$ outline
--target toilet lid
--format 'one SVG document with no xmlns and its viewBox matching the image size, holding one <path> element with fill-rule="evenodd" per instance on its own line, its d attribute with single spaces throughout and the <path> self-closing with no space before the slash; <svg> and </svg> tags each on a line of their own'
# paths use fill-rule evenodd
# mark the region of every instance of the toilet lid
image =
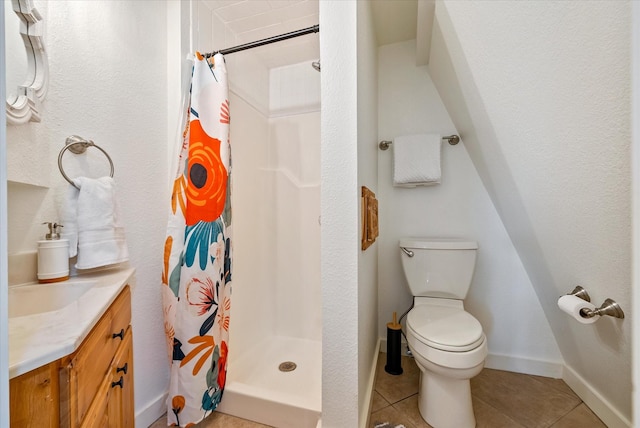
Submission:
<svg viewBox="0 0 640 428">
<path fill-rule="evenodd" d="M 410 311 L 407 318 L 407 325 L 415 334 L 417 339 L 429 346 L 446 351 L 461 352 L 474 349 L 482 343 L 484 337 L 481 324 L 471 315 L 462 309 L 451 307 L 431 305 L 420 305 Z"/>
</svg>

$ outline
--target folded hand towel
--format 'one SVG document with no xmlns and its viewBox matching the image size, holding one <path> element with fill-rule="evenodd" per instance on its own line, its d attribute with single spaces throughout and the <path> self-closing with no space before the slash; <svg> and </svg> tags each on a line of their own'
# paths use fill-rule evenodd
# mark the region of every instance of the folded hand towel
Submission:
<svg viewBox="0 0 640 428">
<path fill-rule="evenodd" d="M 394 163 L 394 173 L 393 182 L 394 186 L 403 187 L 414 187 L 420 185 L 430 185 L 440 183 L 441 177 L 440 155 L 441 141 L 441 136 L 436 134 L 420 134 L 397 137 L 393 141 Z"/>
<path fill-rule="evenodd" d="M 76 267 L 80 269 L 87 269 L 127 261 L 129 256 L 123 228 L 120 222 L 118 207 L 116 199 L 114 182 L 111 177 L 104 177 L 96 179 L 80 177 L 73 180 L 80 189 L 77 200 L 78 257 Z"/>
<path fill-rule="evenodd" d="M 60 221 L 63 227 L 60 238 L 69 240 L 69 258 L 75 257 L 77 254 L 78 241 L 77 218 L 77 207 L 79 191 L 76 187 L 69 185 L 67 189 L 63 202 L 60 204 L 59 215 Z"/>
</svg>

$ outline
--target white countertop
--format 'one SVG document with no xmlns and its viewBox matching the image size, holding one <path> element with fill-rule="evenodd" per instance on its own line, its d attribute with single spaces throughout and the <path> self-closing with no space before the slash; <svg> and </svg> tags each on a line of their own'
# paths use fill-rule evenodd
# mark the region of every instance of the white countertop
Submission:
<svg viewBox="0 0 640 428">
<path fill-rule="evenodd" d="M 9 318 L 9 371 L 10 379 L 68 355 L 74 352 L 127 284 L 132 285 L 135 268 L 121 268 L 80 275 L 70 280 L 97 280 L 97 283 L 76 300 L 59 310 L 31 315 Z M 54 287 L 65 282 L 46 284 L 47 287 Z"/>
</svg>

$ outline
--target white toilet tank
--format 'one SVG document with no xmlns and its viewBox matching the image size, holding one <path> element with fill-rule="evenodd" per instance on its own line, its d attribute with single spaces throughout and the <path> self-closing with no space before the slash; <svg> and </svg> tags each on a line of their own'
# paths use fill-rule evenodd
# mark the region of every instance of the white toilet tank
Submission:
<svg viewBox="0 0 640 428">
<path fill-rule="evenodd" d="M 413 238 L 404 238 L 399 241 L 403 270 L 413 296 L 436 297 L 458 299 L 464 299 L 468 292 L 474 272 L 478 246 L 477 242 L 459 239 Z"/>
</svg>

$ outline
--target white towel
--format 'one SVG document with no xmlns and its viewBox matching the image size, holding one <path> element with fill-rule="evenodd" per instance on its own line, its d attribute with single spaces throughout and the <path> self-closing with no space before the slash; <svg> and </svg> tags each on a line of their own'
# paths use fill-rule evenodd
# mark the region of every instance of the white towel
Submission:
<svg viewBox="0 0 640 428">
<path fill-rule="evenodd" d="M 115 186 L 112 177 L 104 177 L 96 179 L 80 177 L 73 180 L 76 186 L 80 188 L 77 201 L 78 255 L 76 267 L 80 269 L 88 269 L 127 261 L 129 256 L 123 228 L 120 221 L 118 206 L 115 194 Z"/>
<path fill-rule="evenodd" d="M 77 207 L 79 191 L 75 186 L 69 185 L 63 200 L 59 207 L 59 216 L 62 227 L 61 238 L 69 240 L 69 258 L 75 257 L 77 254 L 78 241 L 77 218 Z"/>
<path fill-rule="evenodd" d="M 393 142 L 394 170 L 393 185 L 399 187 L 415 187 L 419 185 L 428 185 L 439 184 L 441 180 L 440 151 L 441 145 L 441 136 L 437 134 L 421 134 L 396 137 Z"/>
</svg>

